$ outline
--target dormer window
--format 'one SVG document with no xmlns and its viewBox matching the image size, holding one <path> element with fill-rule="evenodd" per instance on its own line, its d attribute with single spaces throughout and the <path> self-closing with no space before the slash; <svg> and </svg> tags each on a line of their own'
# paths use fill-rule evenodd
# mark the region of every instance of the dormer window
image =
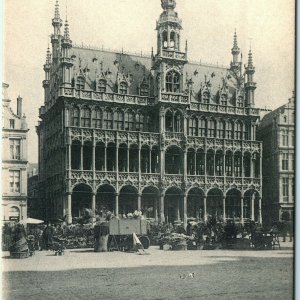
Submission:
<svg viewBox="0 0 300 300">
<path fill-rule="evenodd" d="M 166 91 L 168 92 L 179 93 L 180 91 L 180 75 L 178 72 L 174 71 L 169 71 L 166 76 Z"/>
<path fill-rule="evenodd" d="M 205 104 L 209 104 L 209 93 L 208 92 L 204 92 L 202 98 L 202 102 Z"/>
<path fill-rule="evenodd" d="M 123 95 L 127 94 L 127 91 L 128 87 L 127 83 L 123 82 L 121 82 L 119 86 L 119 93 Z"/>
<path fill-rule="evenodd" d="M 149 90 L 149 86 L 146 84 L 142 84 L 140 87 L 140 96 L 148 96 Z"/>
<path fill-rule="evenodd" d="M 77 78 L 76 85 L 76 89 L 79 90 L 84 90 L 85 86 L 85 78 L 81 76 Z"/>
<path fill-rule="evenodd" d="M 221 105 L 226 106 L 227 104 L 227 96 L 223 94 L 221 96 Z"/>
<path fill-rule="evenodd" d="M 237 99 L 236 106 L 239 107 L 243 107 L 243 97 L 239 96 Z"/>
<path fill-rule="evenodd" d="M 105 80 L 102 79 L 98 81 L 98 91 L 102 93 L 105 93 L 106 91 L 106 80 Z"/>
</svg>

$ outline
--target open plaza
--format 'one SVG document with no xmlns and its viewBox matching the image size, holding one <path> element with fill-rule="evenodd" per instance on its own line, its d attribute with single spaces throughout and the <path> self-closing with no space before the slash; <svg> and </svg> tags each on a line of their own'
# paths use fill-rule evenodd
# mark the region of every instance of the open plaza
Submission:
<svg viewBox="0 0 300 300">
<path fill-rule="evenodd" d="M 293 299 L 293 244 L 289 242 L 281 243 L 281 250 L 248 251 L 230 250 L 174 251 L 164 251 L 153 245 L 146 251 L 149 255 L 140 255 L 136 253 L 116 252 L 96 253 L 91 249 L 66 250 L 64 256 L 55 256 L 53 251 L 37 251 L 33 256 L 26 259 L 9 259 L 9 252 L 4 252 L 3 266 L 4 292 L 3 299 L 9 300 L 30 299 L 113 299 L 147 299 L 156 300 L 179 299 L 269 299 Z"/>
</svg>

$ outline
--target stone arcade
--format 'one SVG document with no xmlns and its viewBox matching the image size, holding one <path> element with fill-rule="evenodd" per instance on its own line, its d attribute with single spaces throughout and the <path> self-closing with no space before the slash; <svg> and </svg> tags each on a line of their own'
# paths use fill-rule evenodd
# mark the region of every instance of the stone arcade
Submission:
<svg viewBox="0 0 300 300">
<path fill-rule="evenodd" d="M 162 12 L 156 24 L 157 34 L 157 49 L 150 56 L 121 53 L 76 46 L 71 41 L 68 22 L 66 20 L 63 34 L 58 2 L 55 7 L 55 15 L 52 21 L 54 32 L 51 37 L 52 52 L 48 49 L 44 67 L 45 77 L 43 84 L 45 95 L 44 105 L 40 109 L 40 120 L 37 130 L 39 138 L 39 181 L 40 191 L 48 212 L 47 219 L 66 216 L 69 223 L 87 207 L 96 210 L 106 208 L 119 215 L 139 209 L 148 217 L 163 222 L 183 221 L 185 225 L 189 216 L 206 219 L 208 215 L 214 215 L 221 219 L 233 218 L 242 222 L 247 218 L 261 223 L 261 163 L 262 144 L 256 140 L 256 131 L 259 119 L 259 111 L 254 104 L 256 84 L 253 76 L 255 72 L 251 50 L 244 71 L 236 32 L 234 36 L 230 68 L 189 62 L 187 41 L 182 48 L 181 36 L 182 22 L 175 11 L 176 0 L 161 0 Z"/>
</svg>

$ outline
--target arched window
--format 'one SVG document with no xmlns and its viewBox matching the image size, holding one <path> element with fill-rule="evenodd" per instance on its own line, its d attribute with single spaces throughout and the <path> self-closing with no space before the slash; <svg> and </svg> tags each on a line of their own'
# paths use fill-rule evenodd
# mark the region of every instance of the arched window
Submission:
<svg viewBox="0 0 300 300">
<path fill-rule="evenodd" d="M 224 166 L 223 152 L 221 151 L 217 151 L 215 159 L 215 164 L 216 176 L 222 176 L 224 175 L 223 171 L 224 173 L 223 164 Z"/>
<path fill-rule="evenodd" d="M 195 157 L 196 159 L 195 154 L 195 150 L 193 149 L 188 149 L 187 154 L 187 174 L 190 175 L 195 175 L 195 168 L 196 164 Z"/>
<path fill-rule="evenodd" d="M 172 31 L 170 35 L 170 48 L 173 49 L 175 48 L 175 32 Z"/>
<path fill-rule="evenodd" d="M 243 138 L 243 135 L 242 126 L 241 122 L 237 121 L 235 125 L 235 139 L 240 140 L 244 139 Z"/>
<path fill-rule="evenodd" d="M 208 132 L 207 136 L 210 137 L 215 137 L 216 127 L 215 120 L 211 119 L 208 122 Z"/>
<path fill-rule="evenodd" d="M 137 115 L 136 113 L 136 131 L 139 131 L 143 132 L 144 130 L 144 115 L 142 113 L 138 113 Z"/>
<path fill-rule="evenodd" d="M 199 149 L 196 154 L 196 175 L 205 175 L 205 154 L 203 150 Z"/>
<path fill-rule="evenodd" d="M 207 166 L 206 164 L 207 171 L 207 175 L 212 176 L 214 176 L 214 172 L 215 158 L 214 152 L 212 150 L 208 150 L 206 158 L 207 158 Z"/>
<path fill-rule="evenodd" d="M 115 129 L 119 130 L 123 130 L 124 128 L 124 123 L 123 112 L 119 110 L 118 110 L 116 111 L 115 111 L 114 115 L 114 119 Z"/>
<path fill-rule="evenodd" d="M 131 111 L 127 111 L 125 114 L 125 130 L 129 131 L 133 131 L 134 129 L 134 115 Z"/>
<path fill-rule="evenodd" d="M 182 118 L 181 113 L 177 111 L 174 116 L 174 131 L 177 132 L 181 132 L 182 130 Z"/>
<path fill-rule="evenodd" d="M 168 35 L 166 31 L 165 30 L 162 34 L 162 38 L 163 48 L 166 49 L 167 49 L 168 45 L 168 40 L 167 35 Z"/>
<path fill-rule="evenodd" d="M 101 128 L 102 126 L 101 111 L 98 107 L 94 109 L 92 115 L 92 127 L 95 128 Z"/>
<path fill-rule="evenodd" d="M 219 138 L 223 139 L 225 134 L 225 122 L 221 120 L 220 119 L 217 123 L 217 138 Z"/>
<path fill-rule="evenodd" d="M 251 135 L 250 133 L 250 129 L 251 129 L 250 125 L 246 123 L 245 125 L 244 123 L 243 129 L 244 135 L 244 139 L 246 140 L 250 140 Z"/>
<path fill-rule="evenodd" d="M 209 104 L 209 93 L 208 92 L 204 92 L 202 96 L 202 103 L 207 104 Z"/>
<path fill-rule="evenodd" d="M 76 89 L 80 90 L 84 90 L 85 86 L 85 78 L 81 76 L 80 76 L 78 77 L 77 78 L 76 85 Z"/>
<path fill-rule="evenodd" d="M 98 82 L 98 91 L 104 93 L 106 92 L 106 80 L 102 79 L 101 78 Z"/>
<path fill-rule="evenodd" d="M 233 134 L 234 126 L 232 122 L 233 121 L 228 120 L 226 124 L 226 134 L 225 138 L 227 139 L 231 139 L 233 138 Z"/>
<path fill-rule="evenodd" d="M 119 88 L 119 93 L 124 95 L 128 93 L 127 92 L 128 86 L 126 82 L 121 82 Z"/>
<path fill-rule="evenodd" d="M 206 119 L 204 118 L 200 118 L 199 123 L 199 136 L 204 137 L 206 136 Z"/>
<path fill-rule="evenodd" d="M 165 130 L 169 132 L 173 132 L 173 116 L 172 112 L 168 111 L 167 112 L 165 116 Z"/>
<path fill-rule="evenodd" d="M 75 107 L 72 110 L 71 122 L 71 126 L 75 126 L 78 127 L 79 125 L 79 118 L 80 120 L 79 116 L 80 116 L 79 108 Z"/>
<path fill-rule="evenodd" d="M 193 136 L 197 136 L 198 127 L 198 123 L 196 118 L 194 117 L 193 117 L 189 119 L 189 135 Z"/>
<path fill-rule="evenodd" d="M 112 123 L 112 111 L 108 109 L 107 108 L 104 112 L 103 119 L 103 128 L 106 129 L 111 129 L 113 128 Z"/>
<path fill-rule="evenodd" d="M 169 71 L 166 76 L 166 91 L 168 92 L 179 93 L 180 91 L 180 75 L 178 72 L 171 70 L 173 71 Z"/>
<path fill-rule="evenodd" d="M 82 112 L 81 119 L 81 126 L 84 127 L 90 127 L 91 125 L 91 112 L 89 108 L 85 107 L 80 111 Z"/>
<path fill-rule="evenodd" d="M 240 152 L 238 152 L 234 154 L 234 176 L 237 177 L 242 177 L 242 157 Z"/>
<path fill-rule="evenodd" d="M 140 96 L 148 96 L 149 92 L 149 86 L 146 84 L 142 84 L 140 87 Z"/>
<path fill-rule="evenodd" d="M 227 176 L 231 176 L 233 175 L 232 168 L 233 160 L 233 156 L 231 152 L 229 150 L 227 153 L 226 151 L 225 160 L 225 175 Z"/>
</svg>

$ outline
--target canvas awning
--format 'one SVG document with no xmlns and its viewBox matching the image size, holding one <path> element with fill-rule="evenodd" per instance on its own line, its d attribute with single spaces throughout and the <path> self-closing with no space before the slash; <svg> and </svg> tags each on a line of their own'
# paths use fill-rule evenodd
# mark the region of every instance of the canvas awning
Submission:
<svg viewBox="0 0 300 300">
<path fill-rule="evenodd" d="M 20 223 L 31 224 L 41 224 L 45 222 L 42 220 L 32 218 L 28 218 L 25 220 L 20 221 Z"/>
</svg>

